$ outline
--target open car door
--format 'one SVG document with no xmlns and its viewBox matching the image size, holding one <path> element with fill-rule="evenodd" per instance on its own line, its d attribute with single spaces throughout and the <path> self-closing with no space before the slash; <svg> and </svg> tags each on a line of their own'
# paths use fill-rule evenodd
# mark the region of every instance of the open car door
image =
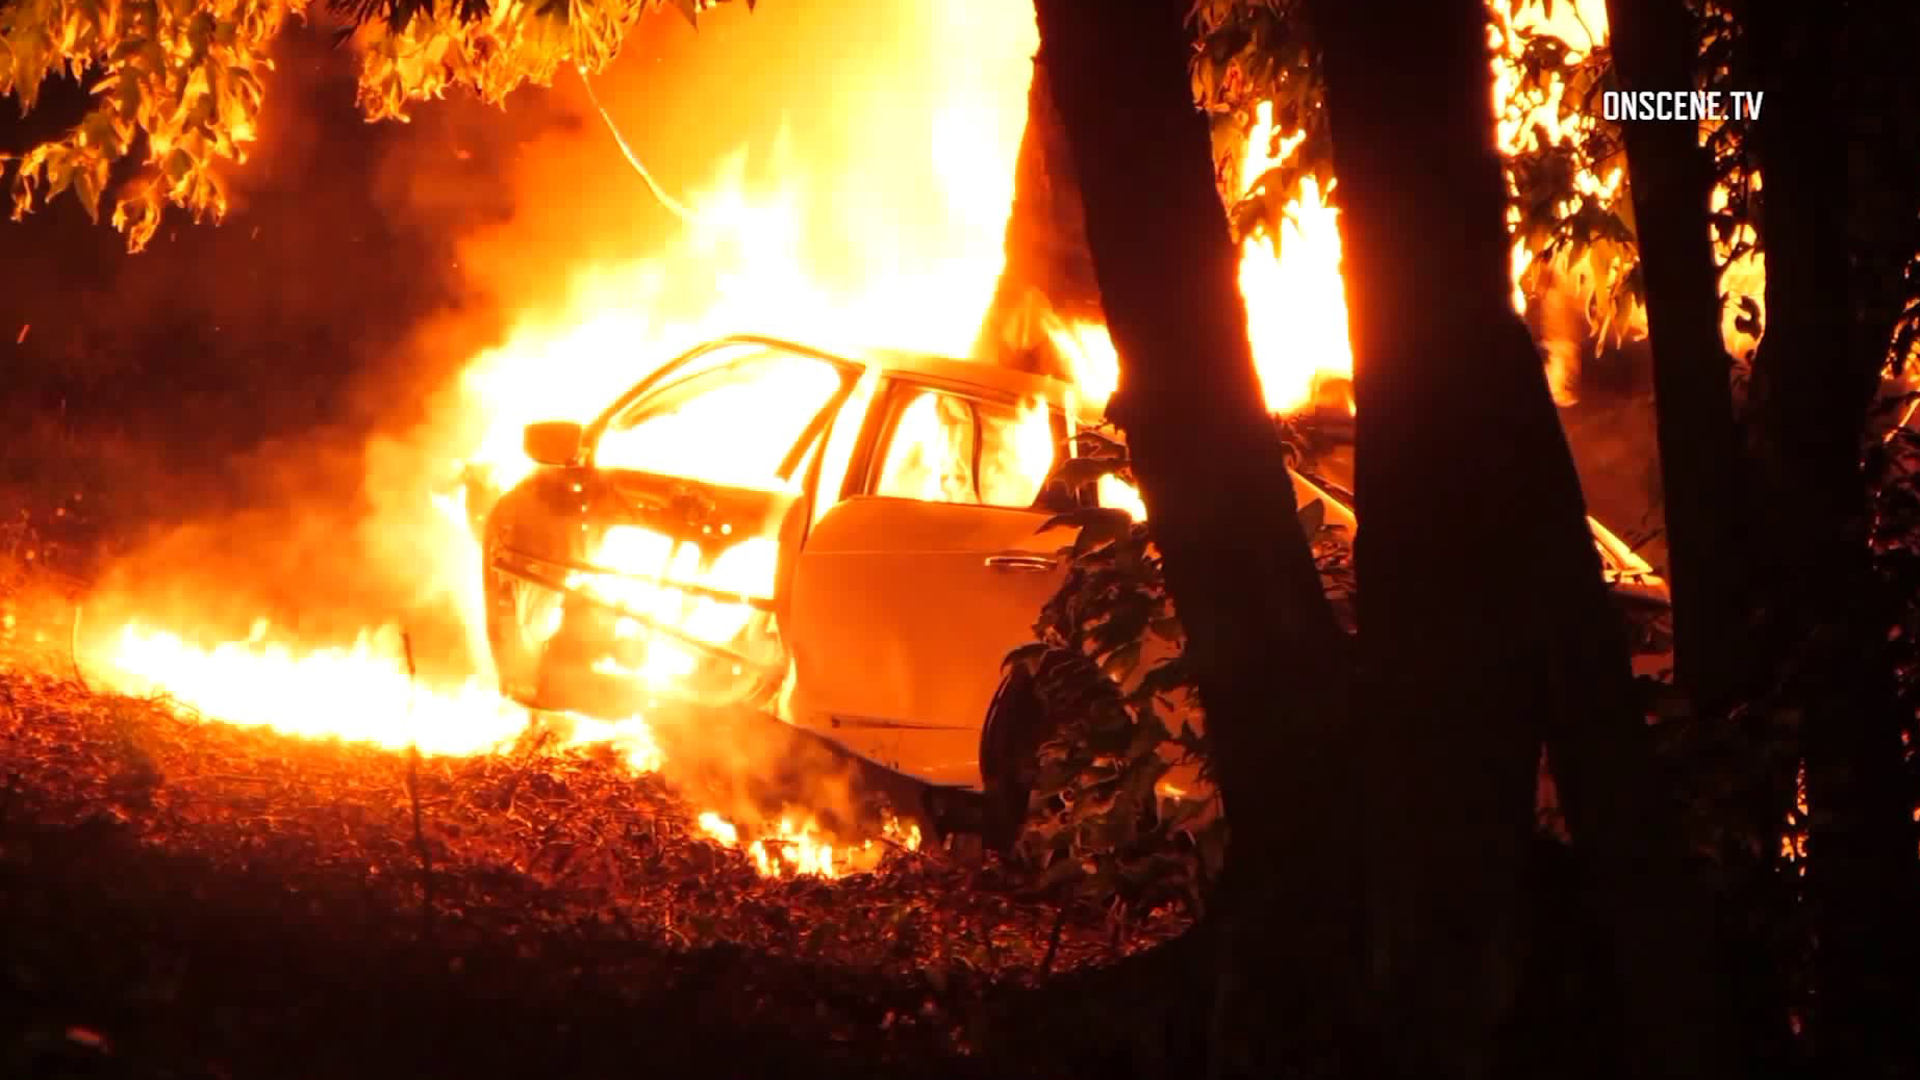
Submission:
<svg viewBox="0 0 1920 1080">
<path fill-rule="evenodd" d="M 1066 573 L 1059 550 L 1074 541 L 1074 528 L 1042 529 L 1055 512 L 1032 508 L 1065 424 L 1045 406 L 1025 408 L 958 389 L 899 383 L 889 386 L 870 453 L 855 465 L 854 493 L 818 518 L 799 556 L 792 583 L 790 644 L 798 675 L 793 718 L 877 763 L 932 783 L 977 785 L 979 734 L 1007 652 L 1032 638 L 1032 624 Z"/>
<path fill-rule="evenodd" d="M 806 511 L 805 466 L 858 370 L 833 358 L 759 339 L 733 339 L 693 353 L 626 395 L 586 431 L 584 467 L 548 477 L 545 544 L 510 535 L 495 556 L 496 569 L 565 596 L 565 616 L 546 648 L 543 667 L 586 689 L 551 696 L 581 699 L 604 692 L 615 703 L 628 688 L 715 705 L 769 702 L 788 670 L 773 613 L 782 542 L 791 536 L 790 523 Z"/>
</svg>

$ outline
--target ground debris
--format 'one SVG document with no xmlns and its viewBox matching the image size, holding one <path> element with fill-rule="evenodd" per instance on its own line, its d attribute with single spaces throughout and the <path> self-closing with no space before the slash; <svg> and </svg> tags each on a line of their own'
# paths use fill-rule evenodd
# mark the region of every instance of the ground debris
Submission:
<svg viewBox="0 0 1920 1080">
<path fill-rule="evenodd" d="M 99 693 L 60 676 L 0 668 L 0 899 L 42 942 L 11 977 L 49 1003 L 33 1031 L 87 1030 L 123 1052 L 189 1060 L 199 1037 L 243 1058 L 253 1045 L 235 1014 L 283 1008 L 294 1026 L 393 1000 L 361 983 L 395 984 L 425 996 L 401 1014 L 482 998 L 525 1006 L 528 1022 L 592 1027 L 597 1010 L 668 1010 L 685 1040 L 723 1027 L 878 1055 L 955 1058 L 976 1052 L 948 1017 L 979 1014 L 983 1000 L 1033 987 L 1050 952 L 1052 973 L 1104 964 L 1177 935 L 1185 924 L 1174 916 L 1135 927 L 1117 949 L 1109 921 L 1097 907 L 1059 909 L 996 865 L 898 851 L 876 871 L 837 879 L 761 877 L 745 855 L 707 840 L 694 825 L 695 811 L 662 775 L 634 773 L 609 754 L 529 746 L 510 754 L 421 758 L 410 790 L 407 754 L 209 722 L 166 702 Z M 85 972 L 111 982 L 122 1021 L 58 1009 L 103 1004 Z M 208 1012 L 207 993 L 241 995 Z M 267 983 L 236 992 L 232 981 Z"/>
</svg>

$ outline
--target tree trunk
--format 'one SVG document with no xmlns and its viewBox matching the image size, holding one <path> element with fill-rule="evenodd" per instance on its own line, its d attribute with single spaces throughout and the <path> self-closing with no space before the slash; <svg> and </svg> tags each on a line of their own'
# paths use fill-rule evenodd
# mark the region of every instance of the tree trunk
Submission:
<svg viewBox="0 0 1920 1080">
<path fill-rule="evenodd" d="M 1842 29 L 1835 11 L 1752 6 L 1747 24 L 1766 102 L 1754 132 L 1764 178 L 1767 324 L 1754 369 L 1754 456 L 1766 511 L 1759 547 L 1766 559 L 1761 595 L 1767 600 L 1769 665 L 1781 674 L 1783 705 L 1799 710 L 1811 819 L 1807 869 L 1817 937 L 1811 1042 L 1825 1076 L 1887 1076 L 1919 1057 L 1910 1012 L 1916 991 L 1914 912 L 1920 908 L 1912 802 L 1902 764 L 1902 727 L 1886 645 L 1889 600 L 1876 595 L 1866 538 L 1869 508 L 1860 457 L 1867 408 L 1877 388 L 1891 328 L 1889 306 L 1863 296 L 1859 268 L 1877 262 L 1848 239 L 1851 201 L 1880 199 L 1887 178 L 1857 175 L 1872 147 L 1849 145 L 1845 100 L 1836 92 Z M 1903 70 L 1910 58 L 1882 55 L 1888 71 Z M 1910 218 L 1916 192 L 1902 192 Z M 1905 233 L 1897 219 L 1882 226 Z"/>
<path fill-rule="evenodd" d="M 1014 197 L 1005 232 L 1005 263 L 974 347 L 975 359 L 1071 380 L 1074 373 L 1067 369 L 1047 336 L 1046 319 L 1101 320 L 1101 299 L 1088 245 L 1080 190 L 1047 73 L 1038 60 L 1030 88 L 1028 119 L 1016 164 Z"/>
<path fill-rule="evenodd" d="M 1296 516 L 1279 438 L 1259 392 L 1237 280 L 1238 256 L 1215 184 L 1208 123 L 1191 100 L 1186 0 L 1037 0 L 1042 57 L 1080 181 L 1089 249 L 1122 371 L 1109 414 L 1124 430 L 1206 711 L 1213 766 L 1234 833 L 1219 904 L 1209 917 L 1220 943 L 1215 960 L 1222 999 L 1215 1073 L 1272 1077 L 1322 1065 L 1321 1054 L 1343 1043 L 1339 1028 L 1352 1013 L 1355 798 L 1348 735 L 1349 658 Z M 1269 1053 L 1275 1040 L 1289 1047 L 1285 1067 Z"/>
<path fill-rule="evenodd" d="M 1606 595 L 1576 476 L 1536 351 L 1509 306 L 1505 184 L 1493 137 L 1484 6 L 1477 0 L 1321 0 L 1311 6 L 1323 50 L 1356 377 L 1356 490 L 1362 527 L 1356 549 L 1362 670 L 1374 695 L 1364 714 L 1376 721 L 1368 767 L 1381 771 L 1374 961 L 1399 1075 L 1485 1076 L 1496 1067 L 1496 1033 L 1512 1009 L 1519 888 L 1533 805 L 1535 752 L 1545 734 L 1574 842 L 1612 927 L 1631 1027 L 1625 1041 L 1633 1076 L 1711 1076 L 1718 1021 L 1704 943 L 1705 909 L 1692 901 L 1674 809 L 1657 795 L 1649 733 L 1634 700 L 1622 626 Z"/>
<path fill-rule="evenodd" d="M 1708 216 L 1713 179 L 1710 163 L 1690 124 L 1628 122 L 1622 126 L 1629 162 L 1629 183 L 1640 254 L 1654 364 L 1657 433 L 1674 604 L 1676 682 L 1689 693 L 1702 716 L 1724 711 L 1737 693 L 1747 614 L 1743 602 L 1738 460 L 1728 357 L 1720 331 L 1721 300 Z M 1615 68 L 1624 89 L 1674 89 L 1693 85 L 1694 33 L 1683 0 L 1608 0 Z"/>
</svg>

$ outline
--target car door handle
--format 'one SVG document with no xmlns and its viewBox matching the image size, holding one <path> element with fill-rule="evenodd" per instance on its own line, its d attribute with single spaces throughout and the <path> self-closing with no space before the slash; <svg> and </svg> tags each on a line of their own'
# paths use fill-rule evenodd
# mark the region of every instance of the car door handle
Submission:
<svg viewBox="0 0 1920 1080">
<path fill-rule="evenodd" d="M 1057 561 L 1052 557 L 1024 551 L 1007 551 L 986 556 L 984 563 L 989 568 L 1014 571 L 1050 571 L 1057 565 Z"/>
</svg>

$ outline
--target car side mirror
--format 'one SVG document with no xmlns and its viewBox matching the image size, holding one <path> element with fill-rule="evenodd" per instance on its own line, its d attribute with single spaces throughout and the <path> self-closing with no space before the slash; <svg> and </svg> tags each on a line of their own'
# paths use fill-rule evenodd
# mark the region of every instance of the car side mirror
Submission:
<svg viewBox="0 0 1920 1080">
<path fill-rule="evenodd" d="M 524 429 L 523 448 L 529 458 L 542 465 L 564 466 L 572 463 L 579 449 L 583 431 L 581 424 L 568 421 L 552 421 L 531 424 Z"/>
</svg>

